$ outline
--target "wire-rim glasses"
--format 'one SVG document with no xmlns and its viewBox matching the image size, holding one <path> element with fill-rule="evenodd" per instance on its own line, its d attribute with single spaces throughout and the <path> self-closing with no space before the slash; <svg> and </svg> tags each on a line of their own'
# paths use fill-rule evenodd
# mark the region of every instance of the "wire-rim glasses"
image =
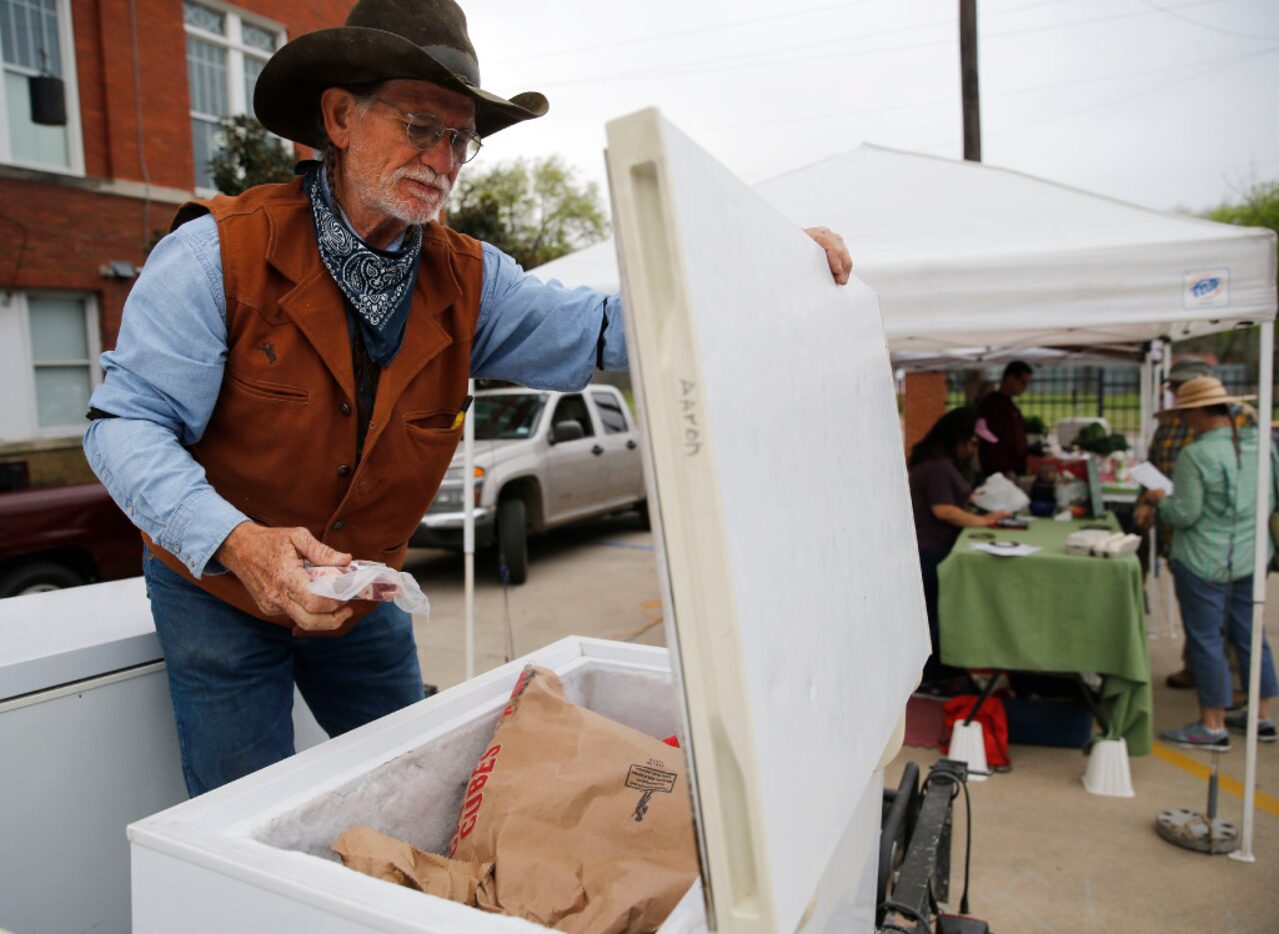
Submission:
<svg viewBox="0 0 1279 934">
<path fill-rule="evenodd" d="M 464 164 L 474 159 L 482 147 L 482 140 L 471 131 L 443 126 L 437 123 L 434 115 L 409 113 L 381 98 L 375 97 L 374 100 L 394 110 L 401 115 L 408 143 L 414 148 L 420 151 L 429 150 L 439 143 L 441 139 L 448 135 L 449 147 L 455 163 Z"/>
</svg>

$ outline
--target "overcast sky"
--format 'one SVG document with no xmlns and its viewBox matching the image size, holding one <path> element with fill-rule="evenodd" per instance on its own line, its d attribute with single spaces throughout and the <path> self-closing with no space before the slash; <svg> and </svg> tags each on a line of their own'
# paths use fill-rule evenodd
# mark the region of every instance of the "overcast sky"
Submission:
<svg viewBox="0 0 1279 934">
<path fill-rule="evenodd" d="M 507 96 L 523 90 L 541 90 L 552 102 L 548 116 L 492 136 L 476 166 L 513 157 L 563 154 L 585 177 L 604 183 L 605 121 L 653 105 L 742 178 L 753 183 L 868 142 L 950 157 L 962 158 L 957 0 L 780 0 L 648 0 L 645 4 L 615 0 L 463 0 L 485 88 Z M 980 89 L 984 161 L 1162 209 L 1205 209 L 1230 199 L 1254 180 L 1279 180 L 1279 0 L 978 0 Z"/>
</svg>

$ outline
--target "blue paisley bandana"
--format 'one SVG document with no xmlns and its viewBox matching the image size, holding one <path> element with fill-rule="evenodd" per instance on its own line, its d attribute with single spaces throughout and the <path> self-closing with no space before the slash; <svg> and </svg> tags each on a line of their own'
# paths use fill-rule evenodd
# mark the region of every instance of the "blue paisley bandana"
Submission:
<svg viewBox="0 0 1279 934">
<path fill-rule="evenodd" d="M 384 251 L 371 248 L 352 232 L 332 208 L 322 177 L 324 166 L 317 162 L 308 171 L 303 184 L 310 201 L 320 254 L 326 268 L 355 311 L 357 321 L 369 355 L 382 367 L 387 366 L 399 350 L 404 332 L 421 254 L 422 228 L 409 226 L 399 250 Z"/>
</svg>

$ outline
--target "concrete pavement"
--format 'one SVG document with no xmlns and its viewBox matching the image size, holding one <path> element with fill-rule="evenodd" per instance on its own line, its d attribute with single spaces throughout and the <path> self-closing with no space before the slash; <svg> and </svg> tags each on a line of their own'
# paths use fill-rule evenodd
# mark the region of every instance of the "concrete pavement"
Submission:
<svg viewBox="0 0 1279 934">
<path fill-rule="evenodd" d="M 1180 850 L 1160 840 L 1153 829 L 1156 812 L 1169 808 L 1204 809 L 1207 783 L 1199 773 L 1209 757 L 1156 744 L 1155 754 L 1131 760 L 1135 799 L 1102 798 L 1088 794 L 1079 782 L 1087 760 L 1077 750 L 1013 745 L 1013 771 L 969 786 L 975 815 L 970 910 L 1001 932 L 1186 931 L 1279 932 L 1279 744 L 1260 745 L 1254 864 Z M 665 644 L 652 537 L 633 514 L 607 518 L 532 542 L 529 583 L 505 592 L 487 554 L 477 557 L 477 672 L 505 662 L 508 611 L 516 656 L 571 634 Z M 425 679 L 444 688 L 465 679 L 461 555 L 422 550 L 412 552 L 406 567 L 419 578 L 432 601 L 432 620 L 417 629 Z M 1156 729 L 1182 724 L 1196 715 L 1194 693 L 1167 689 L 1162 678 L 1180 666 L 1181 636 L 1159 618 L 1150 625 L 1159 637 L 1151 640 Z M 1235 790 L 1245 771 L 1242 737 L 1235 737 L 1235 750 L 1224 757 L 1220 816 L 1238 822 L 1242 803 Z M 957 808 L 950 909 L 956 911 L 962 889 L 964 816 L 962 803 Z M 888 784 L 895 784 L 906 761 L 917 761 L 923 774 L 939 753 L 907 746 L 888 769 Z M 1272 575 L 1267 618 L 1272 642 L 1279 622 L 1279 579 Z"/>
</svg>

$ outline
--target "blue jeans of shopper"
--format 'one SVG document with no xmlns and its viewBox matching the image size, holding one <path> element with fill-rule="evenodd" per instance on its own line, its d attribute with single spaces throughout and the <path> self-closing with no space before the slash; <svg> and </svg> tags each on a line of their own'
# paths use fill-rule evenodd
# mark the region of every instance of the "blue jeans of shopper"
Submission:
<svg viewBox="0 0 1279 934">
<path fill-rule="evenodd" d="M 1245 691 L 1250 668 L 1252 617 L 1252 575 L 1228 583 L 1211 581 L 1198 576 L 1176 559 L 1170 562 L 1187 640 L 1189 666 L 1194 675 L 1200 707 L 1225 709 L 1231 705 L 1232 695 L 1230 674 L 1224 650 L 1224 641 L 1227 637 L 1235 648 Z M 1279 694 L 1270 646 L 1263 633 L 1260 696 L 1266 698 Z"/>
<path fill-rule="evenodd" d="M 334 737 L 424 698 L 424 691 L 410 616 L 390 603 L 381 605 L 342 637 L 297 637 L 287 628 L 257 620 L 198 588 L 157 560 L 148 548 L 144 554 L 144 576 L 159 640 L 165 657 L 185 780 L 190 795 L 198 795 L 294 754 L 292 711 L 295 682 L 320 726 Z"/>
</svg>

